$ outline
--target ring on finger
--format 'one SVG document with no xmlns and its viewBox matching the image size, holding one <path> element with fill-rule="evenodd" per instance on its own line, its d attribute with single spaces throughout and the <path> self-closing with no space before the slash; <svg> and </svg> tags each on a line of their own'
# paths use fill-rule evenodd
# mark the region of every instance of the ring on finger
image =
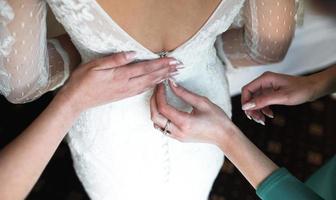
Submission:
<svg viewBox="0 0 336 200">
<path fill-rule="evenodd" d="M 162 130 L 162 133 L 165 135 L 170 135 L 171 134 L 169 130 L 170 129 L 171 121 L 168 119 L 165 126 Z"/>
</svg>

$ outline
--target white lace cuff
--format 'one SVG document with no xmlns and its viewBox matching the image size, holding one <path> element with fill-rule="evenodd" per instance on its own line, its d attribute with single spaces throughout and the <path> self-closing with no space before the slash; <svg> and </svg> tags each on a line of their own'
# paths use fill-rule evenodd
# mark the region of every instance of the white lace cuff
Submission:
<svg viewBox="0 0 336 200">
<path fill-rule="evenodd" d="M 52 44 L 57 52 L 62 58 L 64 65 L 63 75 L 63 79 L 61 81 L 51 88 L 49 89 L 52 91 L 58 88 L 63 85 L 68 78 L 70 73 L 70 67 L 69 69 L 70 64 L 70 60 L 68 55 L 66 51 L 63 48 L 57 39 L 48 39 L 48 42 Z"/>
</svg>

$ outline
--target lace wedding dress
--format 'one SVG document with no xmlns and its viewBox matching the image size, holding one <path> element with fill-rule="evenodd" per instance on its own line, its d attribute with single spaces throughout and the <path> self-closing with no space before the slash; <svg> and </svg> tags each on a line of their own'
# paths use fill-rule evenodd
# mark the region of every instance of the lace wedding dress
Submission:
<svg viewBox="0 0 336 200">
<path fill-rule="evenodd" d="M 207 199 L 212 185 L 223 163 L 224 155 L 217 147 L 209 144 L 182 143 L 165 136 L 153 128 L 150 118 L 149 101 L 152 91 L 148 91 L 142 94 L 113 103 L 88 110 L 81 115 L 70 131 L 67 140 L 73 157 L 74 167 L 90 198 L 99 200 L 108 199 L 118 200 L 139 199 L 164 199 L 203 200 Z M 136 51 L 138 60 L 154 59 L 165 54 L 153 53 L 134 39 L 111 18 L 95 0 L 0 0 L 0 92 L 14 103 L 22 103 L 34 100 L 41 95 L 62 85 L 68 76 L 69 57 L 56 40 L 47 40 L 45 19 L 46 15 L 46 4 L 48 4 L 58 20 L 65 28 L 80 53 L 84 63 L 111 53 L 131 50 Z M 265 0 L 223 0 L 198 32 L 175 50 L 165 53 L 166 56 L 174 57 L 184 63 L 185 67 L 175 79 L 181 85 L 194 92 L 207 97 L 222 108 L 230 117 L 231 113 L 230 98 L 223 60 L 227 65 L 231 62 L 244 65 L 249 62 L 274 62 L 280 60 L 286 53 L 294 31 L 295 23 L 294 16 L 297 8 L 295 2 L 290 0 L 269 1 Z M 174 96 L 167 87 L 169 102 L 183 111 L 191 109 Z M 214 47 L 217 39 L 217 49 Z"/>
</svg>

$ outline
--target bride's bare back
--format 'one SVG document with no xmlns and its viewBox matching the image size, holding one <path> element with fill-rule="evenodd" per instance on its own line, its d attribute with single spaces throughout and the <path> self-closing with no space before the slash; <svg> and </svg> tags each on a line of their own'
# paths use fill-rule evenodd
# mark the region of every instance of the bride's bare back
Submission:
<svg viewBox="0 0 336 200">
<path fill-rule="evenodd" d="M 154 52 L 169 51 L 174 49 L 189 39 L 198 31 L 211 15 L 219 4 L 221 0 L 168 0 L 96 0 L 100 5 L 114 20 L 118 24 L 135 39 L 144 46 Z"/>
</svg>

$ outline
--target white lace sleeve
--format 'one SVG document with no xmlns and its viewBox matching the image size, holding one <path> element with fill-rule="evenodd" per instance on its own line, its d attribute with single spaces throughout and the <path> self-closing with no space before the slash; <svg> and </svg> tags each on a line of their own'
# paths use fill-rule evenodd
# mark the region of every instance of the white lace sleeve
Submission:
<svg viewBox="0 0 336 200">
<path fill-rule="evenodd" d="M 44 0 L 0 0 L 0 93 L 4 95 L 11 103 L 23 103 L 34 100 L 46 92 L 60 86 L 66 79 L 68 75 L 68 70 L 69 60 L 67 55 L 59 43 L 55 40 L 47 41 L 46 34 L 46 16 L 47 8 Z"/>
<path fill-rule="evenodd" d="M 284 58 L 291 43 L 294 34 L 296 23 L 296 13 L 298 0 L 277 0 L 273 1 L 265 0 L 247 0 L 242 11 L 242 14 L 236 18 L 231 30 L 225 32 L 222 36 L 222 56 L 226 63 L 226 64 L 236 66 L 234 67 L 255 65 L 278 62 Z M 239 26 L 243 26 L 240 29 Z"/>
</svg>

